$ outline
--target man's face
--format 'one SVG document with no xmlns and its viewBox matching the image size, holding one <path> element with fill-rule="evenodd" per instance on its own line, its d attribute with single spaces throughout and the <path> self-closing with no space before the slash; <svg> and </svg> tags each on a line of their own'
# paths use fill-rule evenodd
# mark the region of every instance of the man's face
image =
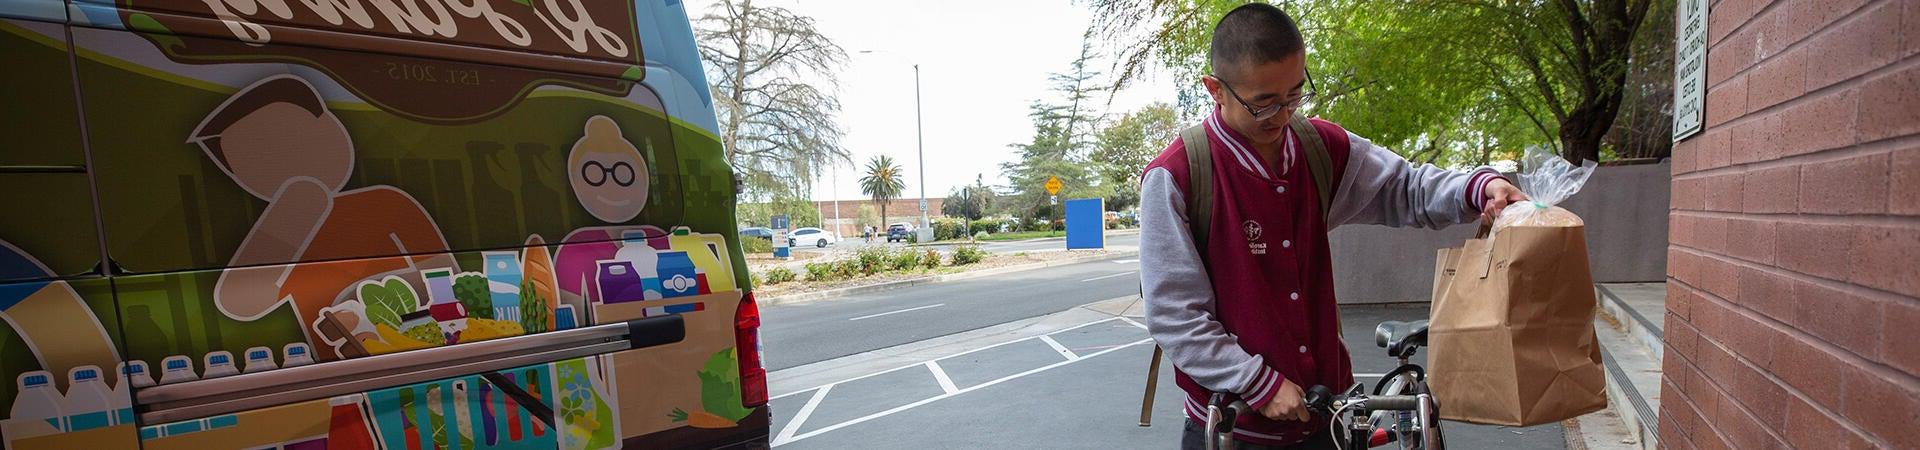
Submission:
<svg viewBox="0 0 1920 450">
<path fill-rule="evenodd" d="M 1223 120 L 1232 128 L 1256 145 L 1277 145 L 1283 137 L 1293 111 L 1282 106 L 1306 92 L 1306 78 L 1303 54 L 1296 54 L 1281 60 L 1258 63 L 1233 64 L 1216 68 L 1216 76 L 1202 78 L 1203 83 L 1221 109 Z M 1280 105 L 1278 113 L 1264 119 L 1256 119 L 1249 110 L 1259 111 Z"/>
</svg>

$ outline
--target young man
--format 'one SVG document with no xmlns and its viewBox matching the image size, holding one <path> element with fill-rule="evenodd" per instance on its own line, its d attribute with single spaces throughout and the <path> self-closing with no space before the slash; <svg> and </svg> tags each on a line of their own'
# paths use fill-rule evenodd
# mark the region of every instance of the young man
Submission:
<svg viewBox="0 0 1920 450">
<path fill-rule="evenodd" d="M 1198 249 L 1189 227 L 1188 145 L 1177 139 L 1144 171 L 1141 214 L 1143 232 L 1142 255 L 1142 279 L 1150 332 L 1175 364 L 1177 385 L 1186 392 L 1187 423 L 1181 447 L 1199 448 L 1207 403 L 1214 392 L 1235 395 L 1259 411 L 1241 419 L 1234 433 L 1244 448 L 1332 448 L 1325 419 L 1313 417 L 1303 405 L 1303 388 L 1321 384 L 1339 390 L 1353 384 L 1349 355 L 1342 341 L 1326 232 L 1340 224 L 1363 223 L 1434 228 L 1467 222 L 1527 197 L 1490 168 L 1458 173 L 1427 165 L 1415 166 L 1399 156 L 1329 122 L 1311 119 L 1311 128 L 1325 147 L 1327 184 L 1333 192 L 1324 216 L 1307 146 L 1289 127 L 1294 111 L 1314 94 L 1306 80 L 1303 40 L 1291 19 L 1277 7 L 1250 3 L 1230 11 L 1216 26 L 1209 51 L 1214 74 L 1201 79 L 1217 105 L 1203 125 L 1211 156 L 1212 200 L 1206 247 Z M 1425 270 L 1425 266 L 1409 265 L 1407 270 Z"/>
</svg>

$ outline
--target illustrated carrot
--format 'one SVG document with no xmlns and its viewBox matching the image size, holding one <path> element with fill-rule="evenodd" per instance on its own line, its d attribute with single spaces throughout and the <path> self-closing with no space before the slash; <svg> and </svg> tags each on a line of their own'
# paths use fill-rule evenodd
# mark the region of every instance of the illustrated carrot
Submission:
<svg viewBox="0 0 1920 450">
<path fill-rule="evenodd" d="M 708 429 L 729 428 L 736 427 L 738 423 L 704 411 L 697 411 L 690 413 L 678 408 L 676 408 L 670 415 L 674 422 L 686 422 L 690 427 Z"/>
</svg>

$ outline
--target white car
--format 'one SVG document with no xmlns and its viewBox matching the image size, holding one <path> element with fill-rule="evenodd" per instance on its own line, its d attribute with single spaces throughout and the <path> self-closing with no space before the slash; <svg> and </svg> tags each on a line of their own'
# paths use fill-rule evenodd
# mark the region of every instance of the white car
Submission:
<svg viewBox="0 0 1920 450">
<path fill-rule="evenodd" d="M 796 247 L 802 244 L 810 243 L 819 248 L 824 248 L 831 244 L 837 243 L 839 239 L 832 233 L 816 227 L 803 227 L 788 233 L 790 247 Z"/>
</svg>

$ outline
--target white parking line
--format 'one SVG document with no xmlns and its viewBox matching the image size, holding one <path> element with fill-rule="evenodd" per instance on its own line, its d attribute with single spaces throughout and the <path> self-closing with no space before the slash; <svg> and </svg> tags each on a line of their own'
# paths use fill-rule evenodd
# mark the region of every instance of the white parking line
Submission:
<svg viewBox="0 0 1920 450">
<path fill-rule="evenodd" d="M 1081 358 L 1070 350 L 1047 335 L 1042 335 L 1037 338 L 1051 347 L 1063 356 L 1070 362 Z"/>
<path fill-rule="evenodd" d="M 780 431 L 771 444 L 773 446 L 781 445 L 794 439 L 794 434 L 801 425 L 813 412 L 831 389 L 834 385 L 827 385 L 818 389 L 805 405 L 799 410 L 791 421 Z"/>
<path fill-rule="evenodd" d="M 1147 329 L 1149 328 L 1145 325 L 1126 317 L 1122 316 L 1119 319 L 1142 329 Z"/>
<path fill-rule="evenodd" d="M 938 383 L 946 394 L 953 394 L 958 392 L 958 389 L 951 379 L 938 364 L 937 361 L 928 361 L 926 365 L 933 375 Z"/>
<path fill-rule="evenodd" d="M 1153 342 L 1148 338 L 1100 351 L 1075 360 L 1063 361 L 1007 376 L 963 389 L 956 392 L 937 396 L 825 427 L 782 441 L 776 441 L 773 446 L 783 445 L 900 412 L 941 400 L 988 387 L 1007 381 L 1031 375 L 1076 362 L 1136 345 Z"/>
<path fill-rule="evenodd" d="M 863 316 L 855 317 L 847 320 L 854 321 L 900 313 L 908 312 L 945 306 L 943 302 L 942 304 L 937 304 L 911 308 Z"/>
<path fill-rule="evenodd" d="M 1137 272 L 1122 272 L 1081 280 L 1081 282 L 1088 282 L 1112 278 L 1135 274 Z"/>
<path fill-rule="evenodd" d="M 1140 261 L 1139 259 L 1123 259 L 1119 260 L 1110 261 L 1117 264 L 1123 264 L 1136 263 Z"/>
</svg>

